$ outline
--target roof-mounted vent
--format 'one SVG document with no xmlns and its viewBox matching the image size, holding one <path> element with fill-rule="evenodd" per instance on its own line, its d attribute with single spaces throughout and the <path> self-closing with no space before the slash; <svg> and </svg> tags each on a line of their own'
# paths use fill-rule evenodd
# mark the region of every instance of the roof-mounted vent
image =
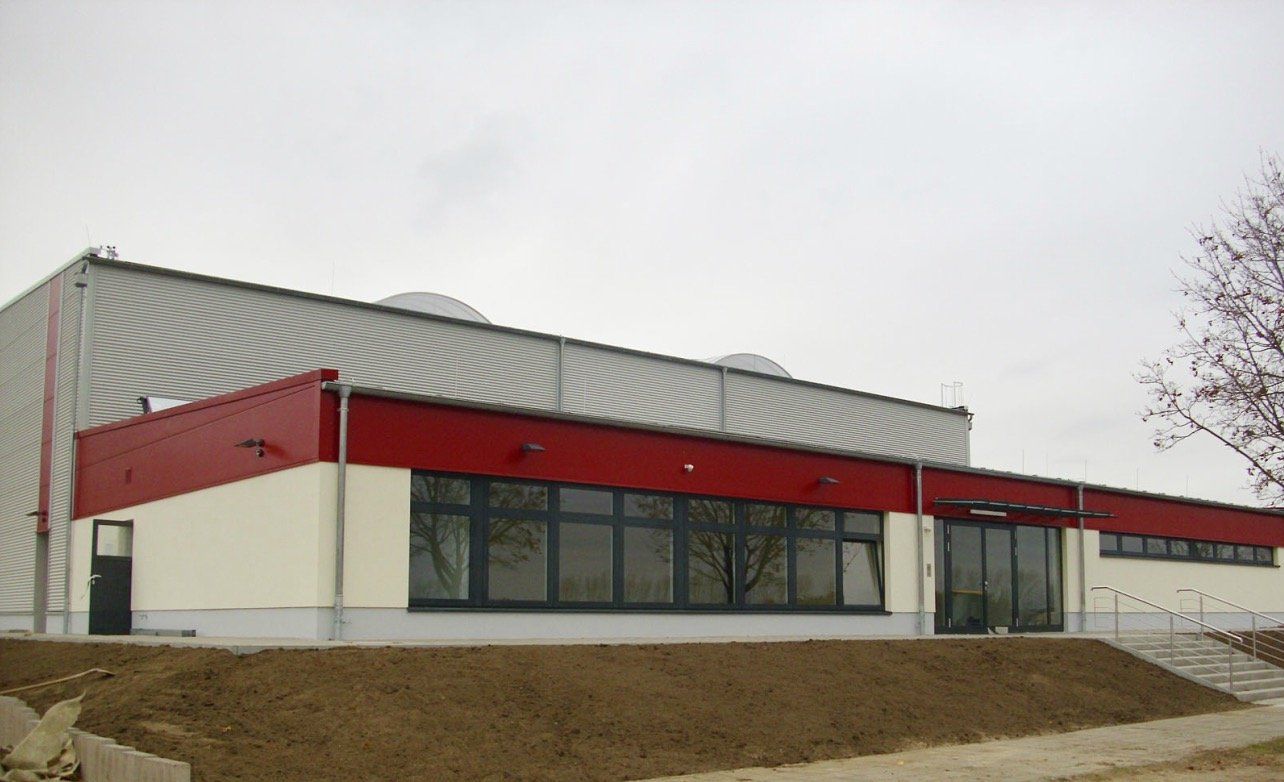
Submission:
<svg viewBox="0 0 1284 782">
<path fill-rule="evenodd" d="M 792 375 L 776 362 L 762 355 L 753 353 L 734 353 L 707 360 L 712 363 L 723 366 L 788 378 L 792 378 Z"/>
<path fill-rule="evenodd" d="M 378 304 L 423 313 L 482 323 L 492 323 L 486 317 L 468 304 L 449 296 L 428 292 L 406 292 L 387 297 L 376 302 Z"/>
</svg>

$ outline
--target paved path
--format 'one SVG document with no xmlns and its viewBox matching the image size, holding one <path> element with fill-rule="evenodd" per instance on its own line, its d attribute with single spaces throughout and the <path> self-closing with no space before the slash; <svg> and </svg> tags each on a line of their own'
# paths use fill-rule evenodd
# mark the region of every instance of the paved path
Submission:
<svg viewBox="0 0 1284 782">
<path fill-rule="evenodd" d="M 685 782 L 831 782 L 835 780 L 1001 780 L 1011 782 L 1058 779 L 1114 769 L 1170 761 L 1201 751 L 1237 747 L 1284 737 L 1284 699 L 1266 705 L 1228 712 L 1085 730 L 1061 734 L 977 743 L 772 768 L 751 768 L 663 778 Z"/>
</svg>

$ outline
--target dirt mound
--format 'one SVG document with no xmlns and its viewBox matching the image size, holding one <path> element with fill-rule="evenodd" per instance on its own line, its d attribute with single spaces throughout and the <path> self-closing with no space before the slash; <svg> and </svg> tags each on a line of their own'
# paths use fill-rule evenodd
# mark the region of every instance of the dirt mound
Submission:
<svg viewBox="0 0 1284 782">
<path fill-rule="evenodd" d="M 154 754 L 189 761 L 202 782 L 273 779 L 285 782 L 367 779 L 615 780 L 755 765 L 771 765 L 891 751 L 917 746 L 1044 733 L 1235 708 L 1239 703 L 1088 639 L 1003 639 L 714 644 L 269 651 L 243 657 L 212 650 L 0 640 L 0 690 L 101 666 L 119 673 L 115 678 L 51 687 L 22 694 L 38 710 L 88 688 L 80 727 Z"/>
</svg>

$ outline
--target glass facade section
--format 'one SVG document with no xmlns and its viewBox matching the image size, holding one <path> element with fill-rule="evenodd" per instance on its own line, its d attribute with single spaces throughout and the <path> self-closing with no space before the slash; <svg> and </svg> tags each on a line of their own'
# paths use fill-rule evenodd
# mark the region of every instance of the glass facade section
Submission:
<svg viewBox="0 0 1284 782">
<path fill-rule="evenodd" d="M 557 484 L 548 482 L 413 472 L 409 529 L 410 608 L 584 609 L 790 611 L 869 611 L 883 608 L 882 516 L 871 512 Z"/>
</svg>

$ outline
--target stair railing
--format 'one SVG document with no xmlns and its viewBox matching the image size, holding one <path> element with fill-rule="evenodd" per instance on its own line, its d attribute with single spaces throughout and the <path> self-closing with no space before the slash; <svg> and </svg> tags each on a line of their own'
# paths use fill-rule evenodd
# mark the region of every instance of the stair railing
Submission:
<svg viewBox="0 0 1284 782">
<path fill-rule="evenodd" d="M 1195 626 L 1200 637 L 1208 636 L 1227 645 L 1227 689 L 1234 691 L 1234 654 L 1237 648 L 1243 649 L 1248 644 L 1244 638 L 1230 631 L 1220 628 L 1189 615 L 1172 610 L 1141 597 L 1107 585 L 1101 585 L 1090 588 L 1094 592 L 1100 591 L 1108 593 L 1104 599 L 1112 605 L 1114 638 L 1119 643 L 1123 614 L 1134 618 L 1129 629 L 1154 632 L 1163 632 L 1162 619 L 1166 618 L 1169 653 L 1168 660 L 1170 665 L 1174 665 L 1176 636 L 1180 634 L 1177 629 L 1178 622 Z M 1121 598 L 1141 605 L 1154 611 L 1121 611 Z M 1160 655 L 1137 650 L 1133 650 L 1161 661 Z M 1102 613 L 1095 608 L 1101 603 L 1094 603 L 1094 614 Z M 1163 618 L 1153 617 L 1156 612 Z M 1160 622 L 1159 627 L 1154 624 L 1155 620 Z M 1125 603 L 1124 608 L 1130 607 Z"/>
<path fill-rule="evenodd" d="M 1195 588 L 1181 588 L 1176 591 L 1180 595 L 1187 593 L 1196 596 L 1191 598 L 1179 598 L 1183 605 L 1186 599 L 1197 603 L 1199 618 L 1202 623 L 1205 619 L 1205 600 L 1213 604 L 1233 608 L 1248 615 L 1250 628 L 1248 645 L 1242 650 L 1248 653 L 1255 659 L 1279 666 L 1279 661 L 1284 660 L 1284 641 L 1275 639 L 1261 631 L 1284 629 L 1284 623 L 1266 614 L 1252 610 L 1244 606 Z M 1263 660 L 1263 653 L 1270 653 L 1272 660 Z"/>
</svg>

